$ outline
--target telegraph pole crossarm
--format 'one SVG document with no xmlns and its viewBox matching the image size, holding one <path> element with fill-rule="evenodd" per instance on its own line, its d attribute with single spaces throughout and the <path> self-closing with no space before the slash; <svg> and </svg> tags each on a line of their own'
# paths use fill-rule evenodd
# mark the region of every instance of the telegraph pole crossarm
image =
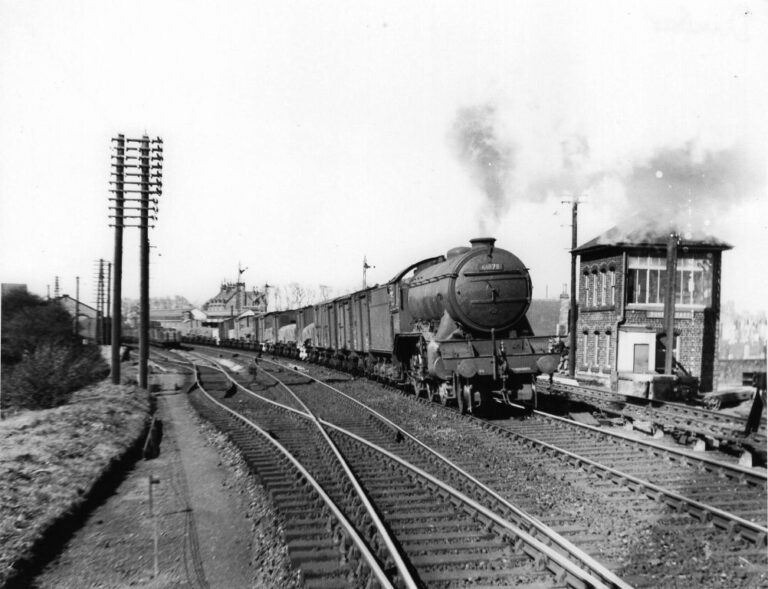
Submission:
<svg viewBox="0 0 768 589">
<path fill-rule="evenodd" d="M 158 211 L 158 198 L 162 193 L 162 177 L 163 143 L 161 138 L 150 139 L 146 134 L 140 138 L 127 138 L 121 134 L 112 139 L 112 177 L 109 181 L 109 216 L 114 222 L 109 225 L 115 228 L 114 281 L 112 325 L 112 382 L 118 385 L 120 381 L 121 293 L 122 271 L 122 235 L 124 227 L 138 227 L 140 231 L 140 308 L 139 331 L 139 386 L 147 388 L 149 345 L 149 229 L 154 227 Z M 138 152 L 132 156 L 126 152 Z M 138 179 L 132 181 L 126 177 Z"/>
</svg>

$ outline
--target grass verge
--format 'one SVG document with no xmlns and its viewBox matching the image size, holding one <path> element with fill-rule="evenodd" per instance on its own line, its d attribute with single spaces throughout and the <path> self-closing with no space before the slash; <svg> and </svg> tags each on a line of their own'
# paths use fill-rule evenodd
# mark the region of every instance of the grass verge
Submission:
<svg viewBox="0 0 768 589">
<path fill-rule="evenodd" d="M 147 392 L 133 386 L 109 384 L 105 381 L 76 392 L 68 404 L 53 409 L 25 412 L 0 422 L 0 588 L 23 586 L 26 577 L 40 564 L 55 554 L 91 505 L 104 497 L 119 481 L 124 465 L 137 457 L 143 443 L 151 411 L 151 401 Z"/>
</svg>

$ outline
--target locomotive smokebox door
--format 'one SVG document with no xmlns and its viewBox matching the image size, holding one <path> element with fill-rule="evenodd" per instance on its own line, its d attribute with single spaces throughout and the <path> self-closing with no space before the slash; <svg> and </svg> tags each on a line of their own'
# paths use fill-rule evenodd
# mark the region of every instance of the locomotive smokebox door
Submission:
<svg viewBox="0 0 768 589">
<path fill-rule="evenodd" d="M 414 277 L 409 286 L 408 305 L 413 317 L 423 321 L 439 321 L 445 311 L 452 319 L 465 328 L 478 333 L 489 333 L 492 329 L 499 333 L 510 329 L 523 319 L 529 306 L 532 288 L 528 270 L 518 258 L 506 250 L 494 248 L 494 238 L 471 239 L 472 248 L 455 248 L 449 252 L 447 260 L 423 269 Z"/>
</svg>

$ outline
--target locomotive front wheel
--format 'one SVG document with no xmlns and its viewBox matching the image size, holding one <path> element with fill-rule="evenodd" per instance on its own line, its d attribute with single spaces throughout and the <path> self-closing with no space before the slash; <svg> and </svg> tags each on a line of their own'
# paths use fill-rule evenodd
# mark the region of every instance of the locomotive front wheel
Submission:
<svg viewBox="0 0 768 589">
<path fill-rule="evenodd" d="M 459 389 L 457 392 L 457 400 L 459 408 L 460 413 L 463 414 L 472 413 L 472 400 L 471 387 L 468 385 L 460 385 Z"/>
</svg>

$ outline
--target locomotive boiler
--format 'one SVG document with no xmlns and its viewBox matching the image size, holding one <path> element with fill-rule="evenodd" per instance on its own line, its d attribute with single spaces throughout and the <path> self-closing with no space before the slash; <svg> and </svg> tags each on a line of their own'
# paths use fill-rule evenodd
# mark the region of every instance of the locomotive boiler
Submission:
<svg viewBox="0 0 768 589">
<path fill-rule="evenodd" d="M 438 398 L 444 403 L 455 399 L 463 411 L 496 402 L 531 401 L 533 377 L 538 373 L 553 373 L 557 365 L 557 356 L 548 354 L 549 337 L 534 337 L 526 315 L 532 296 L 532 286 L 528 270 L 518 257 L 508 251 L 496 247 L 494 238 L 471 239 L 471 246 L 451 249 L 444 260 L 418 270 L 407 285 L 407 304 L 418 339 L 409 338 L 416 345 L 402 346 L 401 359 L 408 362 L 408 375 L 415 392 Z"/>
</svg>

